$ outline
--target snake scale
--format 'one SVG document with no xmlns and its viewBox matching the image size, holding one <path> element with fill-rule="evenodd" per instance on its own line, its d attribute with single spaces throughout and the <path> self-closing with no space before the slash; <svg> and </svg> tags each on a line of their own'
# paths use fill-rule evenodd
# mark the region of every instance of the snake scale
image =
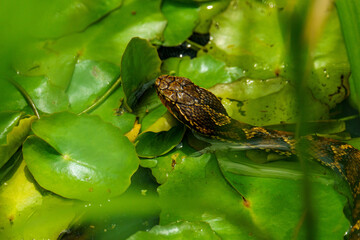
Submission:
<svg viewBox="0 0 360 240">
<path fill-rule="evenodd" d="M 243 123 L 231 118 L 227 113 L 221 102 L 214 94 L 207 90 L 196 85 L 190 80 L 184 77 L 179 77 L 166 75 L 162 75 L 156 79 L 155 84 L 156 91 L 161 101 L 166 107 L 170 113 L 189 128 L 197 133 L 206 137 L 223 141 L 241 144 L 253 149 L 261 149 L 289 156 L 296 154 L 296 146 L 299 141 L 296 141 L 293 133 L 282 131 L 272 130 Z M 308 149 L 307 153 L 310 157 L 331 168 L 343 176 L 349 184 L 354 198 L 354 207 L 352 212 L 353 224 L 350 234 L 350 239 L 360 239 L 360 151 L 352 146 L 343 142 L 329 138 L 322 137 L 314 135 L 308 135 L 299 139 L 307 142 Z"/>
</svg>

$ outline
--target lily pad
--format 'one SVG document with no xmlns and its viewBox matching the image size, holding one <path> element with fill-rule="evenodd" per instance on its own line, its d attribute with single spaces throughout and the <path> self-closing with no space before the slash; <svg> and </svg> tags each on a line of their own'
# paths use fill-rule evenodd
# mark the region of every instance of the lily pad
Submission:
<svg viewBox="0 0 360 240">
<path fill-rule="evenodd" d="M 304 239 L 305 233 L 302 218 L 304 211 L 302 204 L 302 182 L 297 180 L 271 178 L 251 177 L 243 175 L 232 176 L 237 180 L 235 187 L 241 186 L 247 189 L 245 199 L 228 184 L 221 173 L 214 158 L 207 154 L 197 158 L 185 158 L 182 164 L 175 166 L 168 179 L 158 190 L 163 208 L 159 221 L 163 225 L 178 221 L 206 221 L 216 233 L 223 239 L 249 239 L 249 235 L 254 239 L 265 239 L 264 234 L 271 239 L 289 239 L 295 236 L 300 239 Z M 314 190 L 312 197 L 316 213 L 317 226 L 322 226 L 317 229 L 316 239 L 340 239 L 350 225 L 342 210 L 348 200 L 330 187 L 319 182 L 312 185 Z M 330 214 L 328 209 L 332 209 Z"/>
<path fill-rule="evenodd" d="M 191 59 L 187 57 L 181 58 L 172 58 L 165 60 L 163 65 L 162 70 L 168 74 L 173 74 L 191 79 L 194 83 L 202 87 L 207 88 L 213 87 L 214 85 L 222 83 L 230 83 L 244 76 L 244 75 L 241 69 L 236 67 L 230 68 L 227 67 L 224 62 L 217 59 L 209 55 L 206 55 Z"/>
<path fill-rule="evenodd" d="M 222 103 L 230 116 L 240 121 L 253 125 L 268 125 L 279 124 L 282 122 L 296 122 L 298 113 L 294 87 L 287 81 L 281 78 L 276 78 L 264 80 L 244 78 L 242 78 L 237 81 L 229 84 L 220 84 L 211 89 L 214 94 L 222 98 Z M 328 106 L 316 100 L 315 101 L 309 91 L 305 91 L 303 97 L 307 99 L 310 104 L 307 105 L 309 112 L 313 113 L 309 116 L 309 120 L 327 119 L 329 111 Z"/>
<path fill-rule="evenodd" d="M 138 136 L 136 143 L 136 151 L 138 156 L 146 158 L 151 158 L 159 156 L 165 154 L 171 150 L 180 143 L 182 139 L 185 132 L 185 127 L 182 125 L 178 125 L 173 127 L 168 131 L 154 132 L 145 132 Z"/>
<path fill-rule="evenodd" d="M 176 1 L 164 0 L 162 7 L 162 11 L 167 19 L 168 23 L 164 31 L 164 41 L 163 46 L 176 46 L 184 42 L 187 38 L 191 36 L 192 32 L 198 21 L 198 10 L 199 8 L 197 4 L 191 3 L 186 4 L 182 3 L 177 3 Z"/>
<path fill-rule="evenodd" d="M 174 149 L 167 154 L 163 156 L 152 159 L 141 159 L 139 164 L 143 167 L 150 168 L 152 172 L 152 174 L 156 179 L 156 180 L 160 185 L 166 182 L 169 176 L 174 169 L 176 165 L 181 165 L 184 159 L 196 151 L 190 147 L 184 140 L 179 148 Z"/>
<path fill-rule="evenodd" d="M 138 100 L 138 99 L 145 91 L 155 80 L 155 79 L 160 73 L 160 68 L 161 62 L 158 55 L 155 47 L 151 46 L 151 44 L 146 40 L 138 38 L 133 38 L 129 43 L 125 51 L 122 59 L 121 68 L 122 68 L 121 73 L 123 90 L 125 95 L 125 103 L 128 108 L 132 109 Z"/>
<path fill-rule="evenodd" d="M 69 106 L 69 102 L 68 97 L 64 90 L 51 83 L 47 77 L 41 76 L 32 77 L 18 75 L 13 79 L 20 85 L 21 85 L 33 101 L 36 106 L 36 108 L 42 112 L 46 113 L 50 113 L 67 110 Z"/>
<path fill-rule="evenodd" d="M 69 86 L 67 92 L 69 99 L 71 110 L 78 113 L 90 106 L 90 105 L 104 94 L 107 89 L 109 89 L 119 76 L 120 75 L 120 71 L 119 67 L 113 64 L 105 62 L 100 62 L 88 60 L 78 62 L 75 66 L 74 72 Z"/>
<path fill-rule="evenodd" d="M 213 17 L 214 17 L 220 13 L 225 10 L 230 1 L 231 0 L 222 0 L 220 1 L 213 1 L 205 2 L 200 6 L 199 13 L 199 22 L 194 31 L 198 33 L 204 34 L 208 33 L 212 22 Z"/>
<path fill-rule="evenodd" d="M 27 103 L 21 94 L 9 81 L 1 79 L 0 82 L 0 87 L 2 90 L 0 96 L 0 102 L 3 104 L 0 104 L 0 110 L 1 112 L 6 111 L 21 111 L 25 109 L 28 106 Z M 27 110 L 30 114 L 32 112 L 31 111 L 28 107 Z"/>
<path fill-rule="evenodd" d="M 1 126 L 0 141 L 0 168 L 6 163 L 21 145 L 24 142 L 30 131 L 31 124 L 36 118 L 35 116 L 27 118 L 20 119 L 24 115 L 19 112 L 0 112 L 0 122 Z"/>
<path fill-rule="evenodd" d="M 113 92 L 103 103 L 90 113 L 92 115 L 97 115 L 101 117 L 105 121 L 109 122 L 118 127 L 123 134 L 129 132 L 133 127 L 136 120 L 136 115 L 125 111 L 122 106 L 122 102 L 124 101 L 124 94 L 121 86 Z"/>
<path fill-rule="evenodd" d="M 38 183 L 46 189 L 65 197 L 78 199 L 95 201 L 120 195 L 127 189 L 130 184 L 130 178 L 137 168 L 139 163 L 133 146 L 126 137 L 122 135 L 119 129 L 108 123 L 103 122 L 99 117 L 86 115 L 78 116 L 67 112 L 63 112 L 44 117 L 32 125 L 32 129 L 36 136 L 30 136 L 24 144 L 23 149 L 24 158 L 30 171 Z"/>
</svg>

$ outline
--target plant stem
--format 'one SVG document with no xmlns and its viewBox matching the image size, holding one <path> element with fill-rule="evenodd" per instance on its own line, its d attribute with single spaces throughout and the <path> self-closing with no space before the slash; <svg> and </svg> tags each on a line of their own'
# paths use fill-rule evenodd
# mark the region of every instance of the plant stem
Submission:
<svg viewBox="0 0 360 240">
<path fill-rule="evenodd" d="M 12 79 L 9 79 L 10 83 L 20 92 L 25 99 L 28 104 L 29 104 L 37 118 L 40 119 L 40 116 L 36 106 L 31 97 L 27 92 L 22 86 Z"/>
</svg>

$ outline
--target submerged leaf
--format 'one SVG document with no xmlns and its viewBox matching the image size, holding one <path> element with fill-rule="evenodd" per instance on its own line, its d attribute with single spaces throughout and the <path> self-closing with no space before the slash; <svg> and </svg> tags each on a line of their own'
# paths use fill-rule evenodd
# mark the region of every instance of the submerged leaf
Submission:
<svg viewBox="0 0 360 240">
<path fill-rule="evenodd" d="M 142 231 L 135 234 L 131 236 L 128 240 L 144 240 L 148 239 L 150 240 L 155 239 L 153 240 L 159 239 L 159 240 L 163 239 L 167 239 L 171 240 L 176 239 L 196 239 L 200 240 L 204 239 L 211 240 L 219 240 L 221 239 L 210 227 L 207 223 L 201 222 L 186 222 L 188 221 L 183 222 L 179 222 L 170 224 L 169 225 L 161 226 L 158 225 L 154 227 L 149 231 L 146 232 Z"/>
</svg>

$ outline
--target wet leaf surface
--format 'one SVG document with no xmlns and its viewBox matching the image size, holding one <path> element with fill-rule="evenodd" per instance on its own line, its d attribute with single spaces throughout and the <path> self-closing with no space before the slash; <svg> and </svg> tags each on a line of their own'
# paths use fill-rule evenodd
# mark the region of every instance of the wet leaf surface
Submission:
<svg viewBox="0 0 360 240">
<path fill-rule="evenodd" d="M 138 167 L 138 160 L 134 148 L 127 138 L 121 134 L 120 130 L 112 125 L 104 122 L 97 116 L 79 116 L 66 112 L 55 114 L 45 117 L 33 124 L 32 129 L 35 135 L 28 138 L 24 145 L 24 158 L 30 171 L 39 184 L 46 189 L 65 197 L 78 199 L 95 201 L 119 195 L 123 193 L 129 186 L 131 177 Z"/>
</svg>

